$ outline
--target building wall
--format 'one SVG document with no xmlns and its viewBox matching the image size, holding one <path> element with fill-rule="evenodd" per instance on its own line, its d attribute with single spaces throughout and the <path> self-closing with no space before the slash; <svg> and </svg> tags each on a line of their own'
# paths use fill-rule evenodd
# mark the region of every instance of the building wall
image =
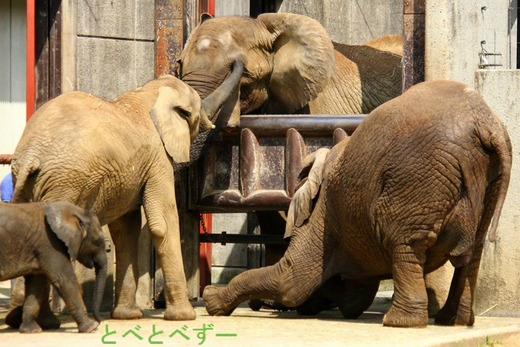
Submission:
<svg viewBox="0 0 520 347">
<path fill-rule="evenodd" d="M 402 0 L 373 0 L 369 1 L 349 0 L 338 1 L 334 0 L 312 1 L 290 0 L 284 0 L 281 5 L 279 12 L 297 13 L 308 16 L 317 20 L 324 26 L 332 40 L 337 42 L 351 44 L 360 44 L 368 41 L 376 37 L 391 34 L 402 35 L 402 12 L 403 14 Z"/>
<path fill-rule="evenodd" d="M 12 154 L 21 135 L 25 126 L 26 120 L 26 105 L 25 101 L 26 95 L 25 91 L 26 75 L 26 7 L 25 1 L 5 0 L 0 0 L 0 105 L 0 154 Z M 0 165 L 0 181 L 10 170 L 9 165 Z"/>
<path fill-rule="evenodd" d="M 520 267 L 520 245 L 517 241 L 517 236 L 520 231 L 520 219 L 518 214 L 520 170 L 520 70 L 516 70 L 514 64 L 508 65 L 516 59 L 516 41 L 517 24 L 516 11 L 510 12 L 509 8 L 517 9 L 517 1 L 503 0 L 488 1 L 480 0 L 459 1 L 455 0 L 426 0 L 426 33 L 425 75 L 427 80 L 446 79 L 464 82 L 481 93 L 488 104 L 502 120 L 507 128 L 513 145 L 513 162 L 512 175 L 507 198 L 500 220 L 496 243 L 491 243 L 486 239 L 476 292 L 475 314 L 518 316 L 520 312 L 520 293 L 519 289 Z M 481 41 L 486 41 L 485 48 L 488 52 L 502 52 L 501 67 L 490 67 L 486 69 L 479 69 L 479 54 L 482 50 Z M 449 264 L 446 270 L 445 286 L 449 286 L 449 275 L 453 270 Z"/>
<path fill-rule="evenodd" d="M 79 90 L 110 100 L 129 90 L 137 88 L 154 78 L 155 70 L 154 42 L 155 34 L 155 13 L 154 0 L 115 1 L 93 0 L 62 0 L 62 91 Z M 152 294 L 151 255 L 151 242 L 148 227 L 143 223 L 140 242 L 142 246 L 139 256 L 139 283 L 136 303 L 142 308 L 153 308 Z M 109 280 L 104 298 L 103 309 L 111 309 L 113 288 L 110 284 L 114 273 L 115 246 L 111 245 L 111 251 L 108 255 L 112 262 L 109 272 Z M 77 269 L 78 276 L 84 284 L 85 292 L 90 292 L 89 286 L 94 277 L 92 273 L 78 264 Z M 110 240 L 108 228 L 104 227 L 106 238 Z M 85 298 L 88 304 L 91 295 L 87 294 Z"/>
</svg>

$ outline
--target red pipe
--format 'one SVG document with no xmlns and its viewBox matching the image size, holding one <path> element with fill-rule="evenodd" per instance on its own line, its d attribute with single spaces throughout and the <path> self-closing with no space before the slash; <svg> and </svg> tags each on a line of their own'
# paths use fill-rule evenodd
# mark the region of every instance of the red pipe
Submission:
<svg viewBox="0 0 520 347">
<path fill-rule="evenodd" d="M 199 260 L 200 282 L 200 295 L 202 296 L 205 286 L 211 285 L 212 281 L 211 277 L 212 257 L 212 247 L 211 243 L 199 243 Z M 212 233 L 212 214 L 201 214 L 201 220 L 199 228 L 200 233 Z M 208 0 L 204 1 L 200 12 L 206 12 L 214 16 L 215 14 L 215 0 Z M 204 223 L 205 229 L 204 231 L 202 222 Z"/>
<path fill-rule="evenodd" d="M 34 112 L 35 104 L 35 0 L 27 0 L 26 5 L 27 5 L 26 30 L 27 39 L 26 46 L 26 120 L 28 121 Z"/>
</svg>

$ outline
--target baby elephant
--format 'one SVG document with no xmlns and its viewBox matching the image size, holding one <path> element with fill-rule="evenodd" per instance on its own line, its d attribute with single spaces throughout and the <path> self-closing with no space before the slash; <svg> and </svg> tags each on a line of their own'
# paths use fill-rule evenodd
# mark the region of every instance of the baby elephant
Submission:
<svg viewBox="0 0 520 347">
<path fill-rule="evenodd" d="M 89 211 L 66 202 L 12 204 L 0 203 L 0 277 L 1 281 L 21 276 L 25 277 L 26 293 L 22 314 L 21 310 L 13 310 L 6 318 L 6 324 L 18 329 L 23 333 L 37 333 L 44 329 L 57 329 L 61 324 L 51 311 L 48 303 L 50 283 L 56 288 L 64 300 L 78 326 L 79 332 L 92 332 L 99 324 L 100 319 L 99 310 L 106 281 L 107 261 L 104 237 L 97 217 Z M 96 268 L 96 283 L 93 312 L 97 322 L 89 318 L 83 301 L 80 294 L 80 288 L 71 261 L 77 260 L 88 268 Z"/>
</svg>

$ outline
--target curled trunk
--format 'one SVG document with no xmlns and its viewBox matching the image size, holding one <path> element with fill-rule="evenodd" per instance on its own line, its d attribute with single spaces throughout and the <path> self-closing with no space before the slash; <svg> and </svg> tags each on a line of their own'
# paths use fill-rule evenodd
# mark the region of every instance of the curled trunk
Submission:
<svg viewBox="0 0 520 347">
<path fill-rule="evenodd" d="M 233 65 L 231 74 L 224 81 L 220 86 L 207 97 L 202 101 L 201 110 L 201 116 L 210 119 L 214 124 L 219 110 L 224 103 L 239 87 L 244 67 L 242 61 L 236 60 Z"/>
</svg>

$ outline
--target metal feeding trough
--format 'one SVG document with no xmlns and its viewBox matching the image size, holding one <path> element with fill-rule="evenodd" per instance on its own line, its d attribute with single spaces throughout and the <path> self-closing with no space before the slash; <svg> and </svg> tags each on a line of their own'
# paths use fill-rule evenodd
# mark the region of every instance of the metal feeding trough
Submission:
<svg viewBox="0 0 520 347">
<path fill-rule="evenodd" d="M 306 155 L 323 147 L 330 148 L 355 130 L 366 115 L 247 115 L 241 117 L 241 128 L 227 129 L 220 134 L 211 147 L 191 170 L 190 179 L 190 208 L 201 212 L 244 212 L 264 210 L 280 211 L 288 208 L 296 187 L 302 161 Z M 234 243 L 264 243 L 269 244 L 282 242 L 281 235 L 233 235 L 223 234 L 201 234 L 199 242 Z"/>
</svg>

